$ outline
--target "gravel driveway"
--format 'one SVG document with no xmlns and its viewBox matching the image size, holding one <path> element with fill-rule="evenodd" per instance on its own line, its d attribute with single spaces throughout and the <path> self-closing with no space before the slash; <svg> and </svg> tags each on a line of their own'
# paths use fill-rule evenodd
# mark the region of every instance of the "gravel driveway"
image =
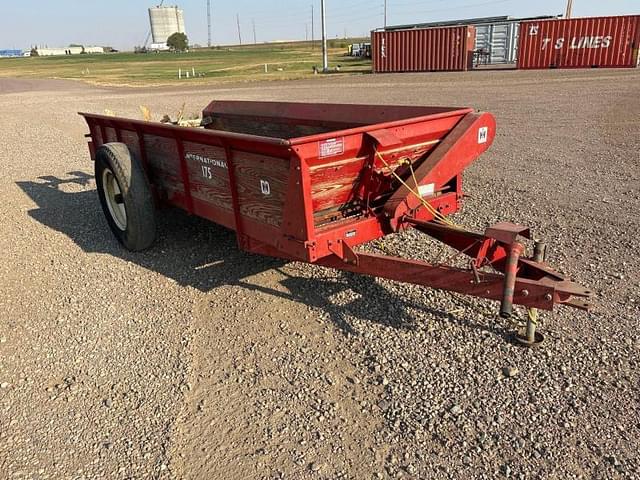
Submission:
<svg viewBox="0 0 640 480">
<path fill-rule="evenodd" d="M 640 256 L 640 70 L 585 70 L 565 71 L 340 76 L 284 83 L 246 84 L 207 89 L 104 90 L 68 82 L 0 80 L 0 478 L 58 479 L 69 478 L 295 478 L 639 478 L 640 442 Z M 140 118 L 139 105 L 148 105 L 156 115 L 177 111 L 184 101 L 195 112 L 214 98 L 472 106 L 496 114 L 499 131 L 493 148 L 467 171 L 465 190 L 470 196 L 455 221 L 480 230 L 499 219 L 528 225 L 551 246 L 550 262 L 597 293 L 597 310 L 591 314 L 565 309 L 544 316 L 545 345 L 527 351 L 506 340 L 512 326 L 497 316 L 492 302 L 240 253 L 230 232 L 176 211 L 162 212 L 157 244 L 146 253 L 127 253 L 114 241 L 100 210 L 84 136 L 86 127 L 76 111 L 112 112 Z M 385 239 L 387 249 L 402 255 L 431 259 L 438 247 L 421 236 L 407 233 Z"/>
</svg>

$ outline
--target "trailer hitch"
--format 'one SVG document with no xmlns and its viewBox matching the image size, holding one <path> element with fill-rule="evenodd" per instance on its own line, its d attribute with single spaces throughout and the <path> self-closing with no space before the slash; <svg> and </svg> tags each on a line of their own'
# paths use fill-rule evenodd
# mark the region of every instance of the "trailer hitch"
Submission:
<svg viewBox="0 0 640 480">
<path fill-rule="evenodd" d="M 505 274 L 509 245 L 502 240 L 515 233 L 509 228 L 493 227 L 501 240 L 488 236 L 405 217 L 404 222 L 473 258 L 476 268 L 461 268 L 392 256 L 361 252 L 345 253 L 344 248 L 336 254 L 318 259 L 315 264 L 342 270 L 446 290 L 502 302 L 505 296 Z M 589 311 L 591 305 L 585 300 L 593 296 L 589 290 L 571 281 L 544 263 L 520 256 L 517 263 L 517 274 L 513 283 L 506 286 L 513 289 L 513 297 L 508 299 L 511 304 L 551 311 L 558 304 Z"/>
<path fill-rule="evenodd" d="M 569 280 L 546 264 L 544 260 L 546 245 L 538 240 L 534 244 L 534 254 L 532 258 L 524 258 L 525 246 L 518 241 L 518 237 L 531 238 L 530 229 L 510 223 L 500 223 L 487 228 L 483 235 L 454 227 L 431 222 L 427 222 L 404 216 L 403 221 L 414 228 L 446 244 L 471 258 L 473 282 L 482 284 L 487 279 L 480 269 L 486 266 L 504 274 L 500 310 L 500 317 L 510 318 L 514 302 L 529 308 L 525 333 L 516 335 L 515 339 L 520 343 L 527 345 L 534 345 L 540 342 L 542 337 L 536 333 L 538 308 L 550 310 L 557 304 L 564 305 L 584 310 L 590 310 L 593 306 L 588 302 L 593 293 L 580 285 Z M 541 298 L 533 293 L 539 286 L 548 288 Z M 524 288 L 526 281 L 530 288 Z"/>
</svg>

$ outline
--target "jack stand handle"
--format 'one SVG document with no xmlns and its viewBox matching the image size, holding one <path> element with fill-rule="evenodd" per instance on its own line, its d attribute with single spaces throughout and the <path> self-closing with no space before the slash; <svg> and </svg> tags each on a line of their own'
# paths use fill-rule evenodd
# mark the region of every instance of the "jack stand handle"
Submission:
<svg viewBox="0 0 640 480">
<path fill-rule="evenodd" d="M 524 247 L 521 243 L 515 242 L 510 245 L 509 255 L 506 260 L 505 269 L 505 277 L 503 293 L 500 309 L 500 316 L 503 318 L 510 318 L 513 310 L 513 302 L 515 286 L 517 276 L 518 264 L 520 256 L 524 253 Z"/>
<path fill-rule="evenodd" d="M 536 240 L 534 244 L 534 255 L 533 260 L 536 262 L 541 262 L 545 261 L 546 255 L 546 244 L 540 240 Z"/>
<path fill-rule="evenodd" d="M 537 325 L 537 314 L 538 310 L 535 308 L 531 308 L 527 319 L 526 330 L 526 334 L 527 342 L 531 343 L 535 343 L 535 336 Z M 535 323 L 531 317 L 536 318 Z"/>
<path fill-rule="evenodd" d="M 526 328 L 526 333 L 527 341 L 532 344 L 535 342 L 536 336 L 535 337 L 537 325 L 538 309 L 536 308 L 531 308 L 528 316 Z M 533 258 L 535 262 L 543 262 L 545 258 L 546 250 L 546 244 L 541 241 L 536 240 L 534 246 L 534 258 Z"/>
</svg>

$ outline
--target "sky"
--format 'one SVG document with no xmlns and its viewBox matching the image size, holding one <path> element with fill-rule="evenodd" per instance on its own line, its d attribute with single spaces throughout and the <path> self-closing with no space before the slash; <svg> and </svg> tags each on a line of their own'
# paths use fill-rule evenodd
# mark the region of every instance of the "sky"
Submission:
<svg viewBox="0 0 640 480">
<path fill-rule="evenodd" d="M 143 44 L 149 30 L 148 7 L 155 5 L 157 1 L 133 0 L 0 0 L 0 49 L 12 48 L 26 49 L 33 45 L 55 47 L 73 44 L 111 46 L 124 50 L 131 50 L 136 45 Z M 255 21 L 256 42 L 279 40 L 303 40 L 311 37 L 311 10 L 313 5 L 315 12 L 314 30 L 316 40 L 320 35 L 320 0 L 232 0 L 212 0 L 212 44 L 217 45 L 238 44 L 236 16 L 239 15 L 243 43 L 254 43 L 253 25 Z M 387 0 L 387 21 L 388 25 L 502 15 L 520 17 L 564 14 L 567 0 Z M 326 0 L 328 38 L 367 36 L 371 30 L 383 26 L 384 0 Z M 640 14 L 640 0 L 573 0 L 573 16 Z M 206 0 L 168 0 L 167 5 L 178 4 L 184 11 L 186 28 L 190 43 L 207 44 Z"/>
</svg>

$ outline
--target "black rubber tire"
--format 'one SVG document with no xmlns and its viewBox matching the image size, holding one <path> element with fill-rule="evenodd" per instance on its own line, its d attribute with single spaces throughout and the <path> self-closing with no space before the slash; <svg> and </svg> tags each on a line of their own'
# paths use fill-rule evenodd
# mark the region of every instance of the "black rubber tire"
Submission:
<svg viewBox="0 0 640 480">
<path fill-rule="evenodd" d="M 95 171 L 95 178 L 100 202 L 109 226 L 117 239 L 123 246 L 132 251 L 141 251 L 151 246 L 155 240 L 156 234 L 155 205 L 148 179 L 140 163 L 124 143 L 109 143 L 101 146 L 96 152 Z M 116 224 L 107 204 L 103 182 L 103 172 L 108 168 L 113 174 L 120 190 L 126 214 L 126 228 L 123 230 Z"/>
</svg>

